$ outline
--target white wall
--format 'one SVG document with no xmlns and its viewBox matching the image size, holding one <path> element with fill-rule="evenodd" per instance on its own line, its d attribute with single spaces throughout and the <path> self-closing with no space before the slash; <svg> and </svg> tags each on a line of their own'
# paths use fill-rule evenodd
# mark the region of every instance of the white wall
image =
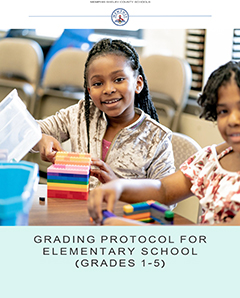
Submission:
<svg viewBox="0 0 240 298">
<path fill-rule="evenodd" d="M 186 34 L 186 30 L 184 29 L 168 29 L 170 30 L 162 29 L 145 29 L 144 31 L 143 38 L 146 43 L 146 45 L 142 52 L 143 55 L 159 54 L 171 56 L 175 56 L 180 58 L 184 58 L 185 56 Z"/>
<path fill-rule="evenodd" d="M 224 27 L 226 28 L 210 28 L 206 30 L 205 43 L 204 71 L 203 78 L 205 84 L 210 74 L 221 65 L 226 63 L 231 60 L 232 54 L 233 28 Z"/>
<path fill-rule="evenodd" d="M 191 137 L 197 141 L 201 147 L 203 147 L 214 144 L 218 144 L 222 142 L 223 142 L 223 140 L 221 136 L 217 127 L 217 124 L 203 119 L 199 119 L 199 117 L 185 113 L 181 116 L 179 127 L 180 132 L 181 132 Z"/>
</svg>

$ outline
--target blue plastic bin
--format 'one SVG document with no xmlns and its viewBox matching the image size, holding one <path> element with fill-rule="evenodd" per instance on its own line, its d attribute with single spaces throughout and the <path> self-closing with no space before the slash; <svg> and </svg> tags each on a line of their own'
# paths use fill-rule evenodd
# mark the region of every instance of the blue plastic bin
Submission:
<svg viewBox="0 0 240 298">
<path fill-rule="evenodd" d="M 29 212 L 31 208 L 32 204 L 32 199 L 37 187 L 39 180 L 39 168 L 37 164 L 29 162 L 21 161 L 16 163 L 2 162 L 0 164 L 0 225 L 5 226 L 28 225 Z"/>
</svg>

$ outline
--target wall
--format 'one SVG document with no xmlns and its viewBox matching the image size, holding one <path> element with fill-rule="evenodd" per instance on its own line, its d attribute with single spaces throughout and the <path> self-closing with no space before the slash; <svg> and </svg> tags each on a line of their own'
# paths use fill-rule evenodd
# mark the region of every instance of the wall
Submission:
<svg viewBox="0 0 240 298">
<path fill-rule="evenodd" d="M 197 141 L 201 147 L 204 147 L 213 144 L 218 144 L 222 142 L 223 142 L 223 140 L 218 130 L 217 125 L 217 124 L 203 119 L 199 119 L 199 117 L 190 114 L 184 113 L 183 112 L 182 118 L 181 116 L 179 127 L 179 131 L 191 137 Z"/>
<path fill-rule="evenodd" d="M 180 58 L 184 58 L 185 56 L 186 34 L 186 30 L 184 29 L 145 29 L 143 34 L 143 38 L 146 44 L 142 52 L 143 55 L 159 54 L 171 56 L 175 56 Z"/>
</svg>

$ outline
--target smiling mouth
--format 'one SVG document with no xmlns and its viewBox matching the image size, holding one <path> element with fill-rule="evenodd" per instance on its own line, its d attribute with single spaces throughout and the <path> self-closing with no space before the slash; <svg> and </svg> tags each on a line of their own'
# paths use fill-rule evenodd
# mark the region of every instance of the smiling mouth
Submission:
<svg viewBox="0 0 240 298">
<path fill-rule="evenodd" d="M 231 137 L 239 137 L 240 135 L 240 133 L 234 133 L 229 135 Z"/>
<path fill-rule="evenodd" d="M 120 99 L 114 99 L 106 101 L 103 101 L 102 104 L 111 104 L 119 101 L 123 98 L 118 98 Z"/>
</svg>

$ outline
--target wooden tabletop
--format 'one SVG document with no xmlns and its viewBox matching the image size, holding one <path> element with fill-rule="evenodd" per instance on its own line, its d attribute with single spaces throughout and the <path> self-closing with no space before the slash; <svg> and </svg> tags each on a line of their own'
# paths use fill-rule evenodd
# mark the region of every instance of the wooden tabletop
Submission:
<svg viewBox="0 0 240 298">
<path fill-rule="evenodd" d="M 70 199 L 63 199 L 47 198 L 47 186 L 44 184 L 39 184 L 38 189 L 34 196 L 33 201 L 32 207 L 29 214 L 29 225 L 32 226 L 90 226 L 95 225 L 90 219 L 87 207 L 87 201 L 78 200 Z M 174 219 L 174 225 L 192 225 L 193 223 L 179 215 L 175 214 Z M 127 204 L 124 202 L 117 202 L 114 212 L 117 216 L 123 216 L 123 205 Z M 45 198 L 44 202 L 39 198 Z"/>
</svg>

